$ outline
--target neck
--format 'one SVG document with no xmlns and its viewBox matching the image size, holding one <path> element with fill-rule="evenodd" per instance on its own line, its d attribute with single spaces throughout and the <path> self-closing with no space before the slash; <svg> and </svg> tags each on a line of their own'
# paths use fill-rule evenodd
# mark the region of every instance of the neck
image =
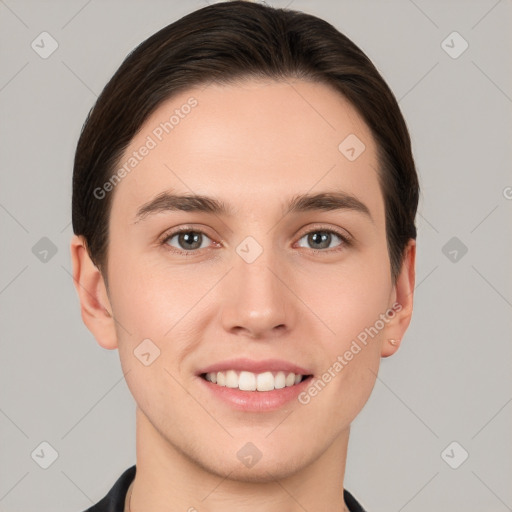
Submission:
<svg viewBox="0 0 512 512">
<path fill-rule="evenodd" d="M 186 455 L 156 430 L 141 410 L 136 407 L 136 442 L 137 464 L 136 476 L 127 494 L 125 511 L 133 512 L 182 511 L 221 512 L 297 512 L 307 510 L 321 510 L 325 512 L 340 512 L 347 510 L 343 498 L 343 484 L 349 429 L 341 432 L 327 450 L 314 460 L 297 470 L 283 470 L 275 463 L 254 480 L 229 478 L 234 470 L 218 468 L 213 464 L 208 467 L 201 463 L 201 457 L 190 451 Z"/>
</svg>

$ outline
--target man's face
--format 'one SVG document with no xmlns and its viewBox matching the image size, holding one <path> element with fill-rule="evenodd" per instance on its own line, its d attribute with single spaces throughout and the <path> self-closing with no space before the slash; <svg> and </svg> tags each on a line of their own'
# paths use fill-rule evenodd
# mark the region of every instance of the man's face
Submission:
<svg viewBox="0 0 512 512">
<path fill-rule="evenodd" d="M 211 472 L 249 480 L 289 474 L 312 463 L 348 432 L 350 424 L 366 402 L 374 385 L 387 325 L 355 349 L 353 343 L 392 306 L 396 297 L 391 277 L 386 240 L 384 202 L 378 183 L 376 147 L 370 131 L 352 106 L 340 95 L 322 83 L 249 81 L 241 85 L 199 87 L 185 92 L 161 105 L 143 126 L 122 157 L 118 169 L 137 151 L 126 175 L 115 187 L 109 228 L 108 269 L 110 306 L 115 319 L 119 352 L 127 383 L 144 418 L 144 428 L 164 450 L 179 452 Z M 239 374 L 245 365 L 272 359 L 274 366 L 262 364 L 243 376 L 243 383 L 277 383 L 282 377 L 272 380 L 281 366 L 288 377 L 289 365 L 299 366 L 311 377 L 296 386 L 272 391 L 242 391 L 207 381 L 202 374 L 218 364 Z M 175 195 L 203 195 L 225 205 L 226 212 L 197 209 L 198 202 L 183 209 L 166 209 L 166 200 L 137 213 L 164 192 Z M 287 212 L 289 203 L 300 195 L 345 193 L 366 206 L 368 213 L 353 201 L 339 208 L 319 207 L 319 201 Z M 310 386 L 320 379 L 325 385 L 310 393 Z M 331 380 L 321 377 L 330 369 Z M 352 350 L 350 361 L 343 355 Z"/>
</svg>

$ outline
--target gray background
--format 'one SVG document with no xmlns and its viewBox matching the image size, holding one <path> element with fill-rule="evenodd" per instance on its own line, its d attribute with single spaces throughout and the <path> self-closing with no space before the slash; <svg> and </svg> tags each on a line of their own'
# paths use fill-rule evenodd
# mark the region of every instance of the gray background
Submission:
<svg viewBox="0 0 512 512">
<path fill-rule="evenodd" d="M 345 485 L 369 511 L 512 511 L 512 381 L 511 368 L 512 246 L 511 225 L 512 201 L 511 148 L 512 4 L 511 0 L 433 1 L 274 1 L 268 3 L 310 12 L 330 21 L 368 54 L 395 92 L 410 128 L 422 189 L 418 217 L 417 283 L 413 321 L 398 353 L 384 361 L 370 401 L 353 424 Z M 0 92 L 2 157 L 0 199 L 2 262 L 0 269 L 1 340 L 0 345 L 0 511 L 81 511 L 104 496 L 122 472 L 135 462 L 134 402 L 124 381 L 117 352 L 101 349 L 81 321 L 78 300 L 72 283 L 69 250 L 72 161 L 80 128 L 100 91 L 129 51 L 158 29 L 206 3 L 201 1 L 48 1 L 0 0 L 1 73 Z M 58 42 L 58 49 L 44 60 L 30 45 L 45 30 Z M 441 43 L 455 30 L 470 44 L 462 55 L 452 59 Z M 59 455 L 48 469 L 42 469 L 36 456 L 45 440 Z M 447 39 L 452 53 L 463 48 L 461 39 Z M 58 252 L 41 253 L 48 243 L 49 238 Z M 456 469 L 448 466 L 460 463 L 464 449 L 470 457 Z M 455 440 L 458 445 L 443 452 Z"/>
</svg>

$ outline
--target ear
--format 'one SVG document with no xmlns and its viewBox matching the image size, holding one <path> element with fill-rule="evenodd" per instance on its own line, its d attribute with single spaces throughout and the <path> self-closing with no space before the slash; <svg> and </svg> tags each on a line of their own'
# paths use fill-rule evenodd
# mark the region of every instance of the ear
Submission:
<svg viewBox="0 0 512 512">
<path fill-rule="evenodd" d="M 100 346 L 110 350 L 118 347 L 114 320 L 106 286 L 102 274 L 92 261 L 86 248 L 85 239 L 81 236 L 73 235 L 70 247 L 73 271 L 73 280 L 80 302 L 82 319 L 84 323 L 94 336 Z"/>
<path fill-rule="evenodd" d="M 415 269 L 416 243 L 414 239 L 410 239 L 404 251 L 402 267 L 392 294 L 393 300 L 389 308 L 396 312 L 394 317 L 389 320 L 384 332 L 384 337 L 382 341 L 381 357 L 387 357 L 394 354 L 398 349 L 412 318 L 415 281 Z M 389 339 L 397 340 L 394 344 L 390 343 Z"/>
</svg>

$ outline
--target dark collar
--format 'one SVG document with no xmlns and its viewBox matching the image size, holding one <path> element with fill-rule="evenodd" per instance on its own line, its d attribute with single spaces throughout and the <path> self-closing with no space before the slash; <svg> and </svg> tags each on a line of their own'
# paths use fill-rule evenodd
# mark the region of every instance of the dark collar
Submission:
<svg viewBox="0 0 512 512">
<path fill-rule="evenodd" d="M 105 497 L 95 505 L 83 512 L 123 512 L 126 495 L 129 486 L 135 477 L 136 471 L 136 465 L 134 465 L 125 470 Z M 350 512 L 366 512 L 363 508 L 353 496 L 344 488 L 344 500 Z"/>
</svg>

